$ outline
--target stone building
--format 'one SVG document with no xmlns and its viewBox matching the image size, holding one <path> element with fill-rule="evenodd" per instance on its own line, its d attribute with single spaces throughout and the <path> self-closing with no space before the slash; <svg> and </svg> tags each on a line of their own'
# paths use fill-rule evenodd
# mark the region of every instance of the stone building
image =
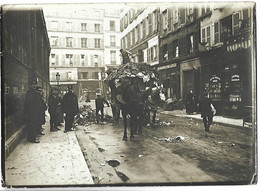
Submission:
<svg viewBox="0 0 260 191">
<path fill-rule="evenodd" d="M 36 6 L 14 5 L 4 5 L 2 8 L 2 74 L 2 93 L 3 97 L 2 108 L 2 113 L 4 121 L 3 126 L 4 130 L 2 130 L 5 143 L 6 156 L 8 155 L 25 135 L 24 132 L 25 130 L 23 114 L 23 107 L 25 96 L 31 81 L 37 79 L 38 83 L 37 85 L 43 87 L 45 100 L 47 98 L 49 90 L 49 59 L 50 47 L 44 18 L 42 9 Z"/>
</svg>

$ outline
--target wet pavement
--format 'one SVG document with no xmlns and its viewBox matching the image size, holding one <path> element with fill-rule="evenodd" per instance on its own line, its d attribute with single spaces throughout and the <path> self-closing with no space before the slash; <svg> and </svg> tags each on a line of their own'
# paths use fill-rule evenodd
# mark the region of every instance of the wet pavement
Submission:
<svg viewBox="0 0 260 191">
<path fill-rule="evenodd" d="M 94 124 L 87 127 L 78 126 L 75 131 L 64 133 L 64 126 L 61 131 L 55 132 L 49 132 L 49 121 L 43 126 L 45 135 L 40 137 L 40 143 L 29 143 L 24 139 L 8 157 L 5 162 L 6 186 L 59 186 L 80 185 L 107 184 L 111 183 L 115 184 L 130 183 L 142 183 L 147 181 L 143 175 L 144 173 L 150 175 L 148 183 L 161 182 L 187 182 L 214 182 L 216 178 L 201 170 L 196 163 L 189 162 L 189 158 L 184 158 L 177 153 L 173 153 L 171 149 L 160 146 L 159 136 L 155 138 L 152 134 L 150 139 L 145 139 L 141 136 L 136 136 L 134 142 L 130 141 L 126 142 L 122 141 L 123 129 L 120 127 L 114 127 L 110 123 L 102 126 Z M 163 114 L 184 117 L 201 119 L 199 115 L 186 115 L 181 111 L 164 112 Z M 236 126 L 241 126 L 241 120 L 235 120 L 224 117 L 226 123 Z M 111 107 L 106 107 L 104 113 L 105 114 L 111 115 Z M 87 104 L 95 108 L 93 99 L 90 103 L 81 102 L 80 105 Z M 158 171 L 163 175 L 158 178 Z M 178 149 L 179 144 L 173 144 Z M 141 162 L 141 167 L 135 164 Z M 100 171 L 99 176 L 94 176 Z M 150 147 L 155 144 L 158 147 Z M 159 161 L 155 165 L 153 161 Z M 105 155 L 109 152 L 111 154 Z"/>
<path fill-rule="evenodd" d="M 92 178 L 80 148 L 74 131 L 64 133 L 64 127 L 61 127 L 61 130 L 57 132 L 49 132 L 49 122 L 48 122 L 43 126 L 45 135 L 40 137 L 40 143 L 31 143 L 24 139 L 22 141 L 8 157 L 5 162 L 6 186 L 43 186 L 48 185 L 48 186 L 71 185 L 78 185 L 82 184 L 89 185 L 93 184 Z"/>
</svg>

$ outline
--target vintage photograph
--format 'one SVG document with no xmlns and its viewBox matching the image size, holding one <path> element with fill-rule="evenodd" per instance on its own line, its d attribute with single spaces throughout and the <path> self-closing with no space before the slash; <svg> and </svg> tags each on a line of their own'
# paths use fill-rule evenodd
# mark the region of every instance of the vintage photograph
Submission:
<svg viewBox="0 0 260 191">
<path fill-rule="evenodd" d="M 199 185 L 257 185 L 257 135 L 256 112 L 256 11 L 254 2 L 219 1 L 215 2 L 124 2 L 40 4 L 1 4 L 1 73 L 2 145 L 1 156 L 2 188 L 80 187 L 182 186 Z"/>
</svg>

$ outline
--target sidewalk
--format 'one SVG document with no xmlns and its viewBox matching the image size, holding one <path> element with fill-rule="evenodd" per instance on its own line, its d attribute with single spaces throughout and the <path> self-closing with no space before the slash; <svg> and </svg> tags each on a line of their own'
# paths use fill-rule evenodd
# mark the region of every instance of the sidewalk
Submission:
<svg viewBox="0 0 260 191">
<path fill-rule="evenodd" d="M 243 127 L 243 119 L 234 119 L 221 116 L 214 116 L 213 119 L 213 123 L 217 123 L 227 125 L 229 125 Z M 185 110 L 176 110 L 172 111 L 159 111 L 161 114 L 172 115 L 180 117 L 184 117 L 198 119 L 202 120 L 201 115 L 202 114 L 196 114 L 190 115 L 186 114 Z"/>
<path fill-rule="evenodd" d="M 88 167 L 83 156 L 74 131 L 64 133 L 64 125 L 59 132 L 50 132 L 49 117 L 47 117 L 47 123 L 43 126 L 45 135 L 40 137 L 40 143 L 31 143 L 24 139 L 22 141 L 8 157 L 5 162 L 5 178 L 7 186 L 39 186 L 82 185 L 92 185 L 94 184 Z"/>
</svg>

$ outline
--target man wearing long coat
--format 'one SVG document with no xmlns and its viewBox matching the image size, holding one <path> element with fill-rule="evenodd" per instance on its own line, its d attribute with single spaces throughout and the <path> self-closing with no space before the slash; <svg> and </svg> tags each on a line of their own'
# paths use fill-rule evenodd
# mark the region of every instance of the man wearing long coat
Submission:
<svg viewBox="0 0 260 191">
<path fill-rule="evenodd" d="M 58 123 L 58 106 L 59 102 L 58 95 L 58 89 L 53 88 L 52 90 L 51 88 L 51 92 L 48 99 L 48 107 L 49 105 L 48 111 L 50 114 L 50 130 L 51 132 L 55 132 L 59 130 L 61 130 L 57 127 Z"/>
<path fill-rule="evenodd" d="M 29 142 L 38 143 L 39 143 L 39 140 L 37 138 L 38 130 L 41 125 L 42 121 L 42 112 L 41 98 L 39 93 L 37 92 L 36 87 L 37 82 L 33 82 L 30 87 L 26 94 L 25 98 L 24 109 L 24 117 L 27 129 L 27 139 Z"/>
<path fill-rule="evenodd" d="M 64 133 L 65 133 L 72 130 L 72 127 L 74 120 L 75 115 L 79 112 L 77 96 L 73 93 L 72 86 L 69 86 L 68 88 L 68 92 L 64 95 L 62 103 L 62 112 L 66 114 L 65 119 L 65 129 Z"/>
</svg>

